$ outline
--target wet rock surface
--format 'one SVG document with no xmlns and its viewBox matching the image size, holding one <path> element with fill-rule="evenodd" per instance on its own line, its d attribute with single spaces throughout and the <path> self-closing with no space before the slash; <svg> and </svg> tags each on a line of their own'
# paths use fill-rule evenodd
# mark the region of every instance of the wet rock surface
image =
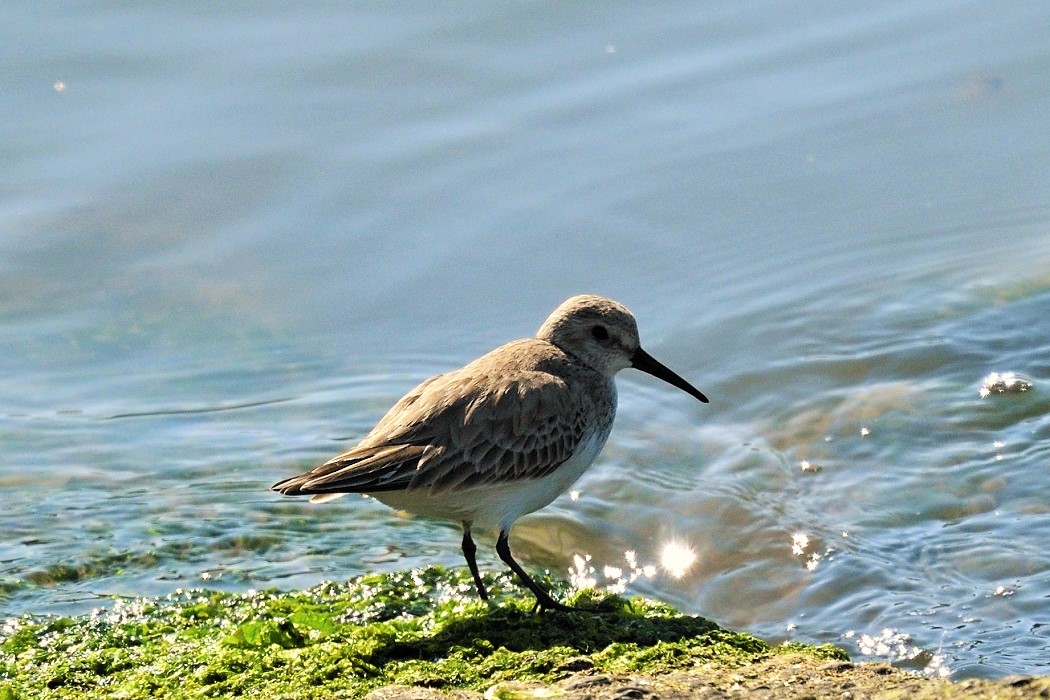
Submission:
<svg viewBox="0 0 1050 700">
<path fill-rule="evenodd" d="M 451 698 L 466 700 L 525 700 L 529 698 L 557 698 L 565 700 L 667 700 L 745 698 L 799 700 L 823 698 L 854 700 L 865 698 L 992 698 L 1006 700 L 1025 698 L 1050 698 L 1050 679 L 1026 677 L 1007 678 L 995 681 L 972 679 L 956 682 L 922 677 L 883 664 L 822 661 L 799 655 L 778 655 L 736 668 L 729 669 L 716 664 L 663 674 L 605 674 L 580 671 L 552 684 L 533 682 L 508 682 L 495 685 L 484 692 L 450 691 L 398 686 L 381 688 L 368 695 L 366 700 L 440 700 Z"/>
</svg>

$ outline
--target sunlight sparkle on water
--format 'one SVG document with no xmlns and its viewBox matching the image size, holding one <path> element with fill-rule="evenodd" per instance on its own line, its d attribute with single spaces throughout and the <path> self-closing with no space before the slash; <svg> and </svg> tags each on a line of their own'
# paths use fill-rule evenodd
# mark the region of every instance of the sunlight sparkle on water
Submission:
<svg viewBox="0 0 1050 700">
<path fill-rule="evenodd" d="M 691 547 L 686 544 L 674 541 L 670 541 L 663 546 L 660 557 L 661 566 L 674 578 L 678 579 L 683 577 L 696 561 L 697 556 Z"/>
<path fill-rule="evenodd" d="M 801 532 L 792 534 L 792 553 L 797 556 L 804 556 L 809 548 L 811 543 L 809 536 Z M 805 564 L 807 571 L 815 571 L 823 557 L 833 551 L 829 548 L 823 555 L 817 552 L 809 552 L 809 558 Z"/>
<path fill-rule="evenodd" d="M 625 592 L 627 586 L 640 578 L 652 578 L 656 573 L 656 567 L 652 565 L 639 565 L 635 551 L 629 550 L 624 553 L 624 559 L 627 566 L 625 571 L 624 567 L 608 565 L 603 566 L 602 573 L 606 581 L 605 586 L 606 591 L 613 594 L 621 594 Z M 591 563 L 592 559 L 591 555 L 573 554 L 573 566 L 569 570 L 570 583 L 573 589 L 578 590 L 586 588 L 598 589 L 598 583 L 595 566 Z"/>
<path fill-rule="evenodd" d="M 856 643 L 861 654 L 882 658 L 892 663 L 917 660 L 923 664 L 922 673 L 929 677 L 948 677 L 952 672 L 945 662 L 945 658 L 942 654 L 930 652 L 912 644 L 910 636 L 891 628 L 886 628 L 876 635 L 862 634 Z M 856 634 L 852 630 L 843 636 L 853 638 Z"/>
</svg>

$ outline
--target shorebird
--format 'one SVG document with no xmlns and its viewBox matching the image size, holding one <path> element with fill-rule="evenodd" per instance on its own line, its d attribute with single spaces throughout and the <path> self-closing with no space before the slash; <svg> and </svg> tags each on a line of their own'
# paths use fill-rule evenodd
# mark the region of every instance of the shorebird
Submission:
<svg viewBox="0 0 1050 700">
<path fill-rule="evenodd" d="M 573 610 L 552 598 L 512 557 L 507 538 L 516 519 L 546 506 L 571 486 L 592 463 L 609 437 L 616 409 L 615 374 L 629 367 L 651 374 L 707 403 L 703 393 L 641 349 L 636 320 L 628 309 L 611 299 L 585 294 L 566 300 L 542 324 L 535 337 L 510 342 L 456 370 L 427 379 L 402 397 L 357 445 L 303 474 L 276 483 L 270 488 L 286 495 L 310 494 L 312 502 L 323 502 L 350 493 L 366 494 L 397 510 L 423 516 L 454 521 L 462 525 L 462 550 L 481 600 L 489 600 L 476 563 L 472 527 L 497 529 L 496 552 L 535 597 L 538 609 Z"/>
</svg>

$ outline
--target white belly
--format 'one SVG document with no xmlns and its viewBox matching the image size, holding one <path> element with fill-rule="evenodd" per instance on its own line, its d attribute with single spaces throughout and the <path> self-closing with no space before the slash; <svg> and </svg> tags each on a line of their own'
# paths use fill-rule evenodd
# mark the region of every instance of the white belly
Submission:
<svg viewBox="0 0 1050 700">
<path fill-rule="evenodd" d="M 608 430 L 593 433 L 589 439 L 583 442 L 574 454 L 556 470 L 545 477 L 475 486 L 466 489 L 449 491 L 433 495 L 426 489 L 369 494 L 392 508 L 417 515 L 461 522 L 468 521 L 481 528 L 493 528 L 506 532 L 519 517 L 544 507 L 570 488 L 594 461 L 608 437 Z"/>
</svg>

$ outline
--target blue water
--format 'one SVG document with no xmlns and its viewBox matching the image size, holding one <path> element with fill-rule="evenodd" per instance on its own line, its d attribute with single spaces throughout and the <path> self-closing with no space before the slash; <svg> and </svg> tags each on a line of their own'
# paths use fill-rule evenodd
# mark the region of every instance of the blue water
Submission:
<svg viewBox="0 0 1050 700">
<path fill-rule="evenodd" d="M 1042 3 L 746 3 L 450 5 L 209 3 L 149 6 L 5 3 L 0 13 L 0 392 L 0 613 L 84 613 L 121 595 L 160 595 L 180 587 L 285 588 L 433 562 L 461 565 L 456 526 L 399 518 L 374 502 L 351 498 L 318 507 L 267 492 L 267 487 L 359 439 L 412 384 L 534 330 L 561 300 L 580 291 L 610 295 L 635 311 L 647 349 L 712 397 L 709 407 L 629 370 L 620 377 L 620 414 L 606 450 L 570 497 L 519 523 L 511 542 L 523 561 L 566 575 L 575 554 L 589 554 L 601 584 L 603 565 L 623 566 L 625 550 L 654 565 L 667 541 L 683 542 L 698 558 L 680 579 L 663 570 L 629 588 L 771 639 L 836 642 L 854 654 L 954 677 L 1047 673 L 1050 644 L 1050 202 L 1050 9 Z M 1031 391 L 979 396 L 983 378 L 1012 370 L 1032 380 Z M 483 534 L 484 568 L 501 568 Z"/>
</svg>

